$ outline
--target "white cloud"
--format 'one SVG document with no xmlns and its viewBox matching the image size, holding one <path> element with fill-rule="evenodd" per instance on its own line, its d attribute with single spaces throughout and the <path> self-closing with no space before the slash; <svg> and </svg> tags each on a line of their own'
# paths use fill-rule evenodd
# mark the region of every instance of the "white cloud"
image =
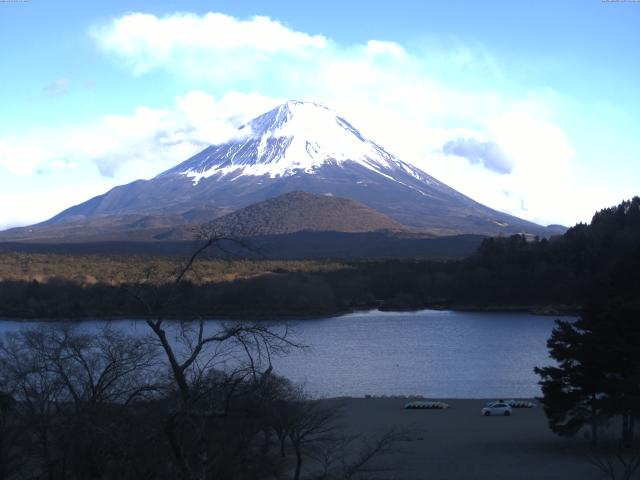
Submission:
<svg viewBox="0 0 640 480">
<path fill-rule="evenodd" d="M 184 13 L 170 15 L 160 18 L 149 14 L 133 13 L 114 19 L 109 24 L 93 27 L 90 32 L 103 50 L 120 58 L 138 75 L 159 67 L 198 77 L 236 82 L 242 79 L 252 78 L 256 73 L 265 69 L 277 71 L 271 66 L 281 57 L 300 62 L 327 47 L 329 42 L 325 37 L 295 31 L 268 17 L 258 16 L 243 21 L 220 13 L 208 13 L 202 16 Z"/>
<path fill-rule="evenodd" d="M 388 41 L 371 40 L 366 43 L 365 52 L 370 55 L 374 56 L 379 55 L 388 55 L 399 58 L 405 58 L 407 55 L 403 47 L 396 43 Z"/>
<path fill-rule="evenodd" d="M 284 51 L 297 54 L 303 54 L 305 48 L 324 48 L 327 44 L 327 39 L 320 35 L 309 35 L 305 33 L 293 31 L 279 22 L 263 16 L 255 16 L 248 20 L 239 20 L 233 17 L 219 13 L 208 13 L 203 16 L 185 13 L 169 15 L 161 18 L 148 14 L 134 13 L 115 19 L 105 27 L 94 27 L 93 32 L 102 42 L 104 48 L 138 57 L 155 58 L 159 61 L 174 53 L 189 52 L 195 49 L 214 51 L 233 50 L 247 48 L 268 54 Z"/>
<path fill-rule="evenodd" d="M 27 176 L 33 174 L 40 164 L 48 160 L 55 161 L 55 154 L 43 148 L 27 144 L 16 145 L 7 142 L 0 139 L 0 166 L 13 175 L 20 176 Z"/>
</svg>

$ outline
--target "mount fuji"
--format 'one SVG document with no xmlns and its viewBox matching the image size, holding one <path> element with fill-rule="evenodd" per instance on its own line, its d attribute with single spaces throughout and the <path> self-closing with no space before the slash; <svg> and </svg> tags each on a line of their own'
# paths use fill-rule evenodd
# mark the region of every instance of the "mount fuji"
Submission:
<svg viewBox="0 0 640 480">
<path fill-rule="evenodd" d="M 227 143 L 210 146 L 187 160 L 149 180 L 139 180 L 120 186 L 64 211 L 47 221 L 31 227 L 10 230 L 2 235 L 5 239 L 20 240 L 85 236 L 91 231 L 92 238 L 113 239 L 167 239 L 177 226 L 209 221 L 253 204 L 296 191 L 325 196 L 344 197 L 375 210 L 413 231 L 432 236 L 468 234 L 491 235 L 523 233 L 545 236 L 558 232 L 552 227 L 545 227 L 486 207 L 442 183 L 416 167 L 397 158 L 376 143 L 366 138 L 345 119 L 324 106 L 308 102 L 289 101 L 261 115 L 239 128 L 236 137 Z"/>
</svg>

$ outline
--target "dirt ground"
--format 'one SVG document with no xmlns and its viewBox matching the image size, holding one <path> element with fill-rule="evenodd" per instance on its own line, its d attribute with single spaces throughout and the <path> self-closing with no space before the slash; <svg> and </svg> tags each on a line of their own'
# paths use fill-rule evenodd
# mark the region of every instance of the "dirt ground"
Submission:
<svg viewBox="0 0 640 480">
<path fill-rule="evenodd" d="M 409 431 L 405 439 L 397 444 L 397 450 L 389 455 L 384 461 L 395 466 L 393 473 L 386 473 L 380 478 L 450 480 L 464 479 L 519 480 L 568 480 L 572 479 L 593 480 L 605 478 L 588 460 L 589 444 L 583 439 L 570 440 L 558 437 L 550 431 L 542 408 L 514 409 L 511 417 L 482 417 L 479 412 L 487 400 L 443 400 L 451 406 L 445 410 L 405 410 L 403 398 L 350 398 L 330 401 L 341 402 L 343 410 L 343 422 L 347 431 L 373 437 L 391 428 Z"/>
</svg>

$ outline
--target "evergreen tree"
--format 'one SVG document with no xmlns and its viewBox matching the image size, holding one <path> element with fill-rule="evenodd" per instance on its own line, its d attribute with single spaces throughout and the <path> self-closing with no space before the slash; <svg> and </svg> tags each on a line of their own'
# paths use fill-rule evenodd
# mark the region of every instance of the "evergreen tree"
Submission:
<svg viewBox="0 0 640 480">
<path fill-rule="evenodd" d="M 557 325 L 548 341 L 549 355 L 558 362 L 558 366 L 538 368 L 534 371 L 540 376 L 543 395 L 542 401 L 551 429 L 560 435 L 573 436 L 586 425 L 591 425 L 592 441 L 597 443 L 597 425 L 615 416 L 622 418 L 621 438 L 626 445 L 632 444 L 634 433 L 634 421 L 640 414 L 640 357 L 637 352 L 640 341 L 640 319 L 638 310 L 629 306 L 604 307 L 593 306 L 586 309 L 580 319 L 574 323 L 567 321 L 556 321 Z"/>
</svg>

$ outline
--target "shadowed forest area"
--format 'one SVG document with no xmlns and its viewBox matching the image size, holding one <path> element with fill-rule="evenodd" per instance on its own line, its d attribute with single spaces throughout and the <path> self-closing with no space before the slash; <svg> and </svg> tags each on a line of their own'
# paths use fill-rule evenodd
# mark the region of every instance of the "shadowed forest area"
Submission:
<svg viewBox="0 0 640 480">
<path fill-rule="evenodd" d="M 128 256 L 52 255 L 5 252 L 1 254 L 0 315 L 7 318 L 58 318 L 143 317 L 148 313 L 131 293 L 132 289 L 143 289 L 147 295 L 168 296 L 174 300 L 165 305 L 163 315 L 176 318 L 213 317 L 298 317 L 335 314 L 362 308 L 405 309 L 428 308 L 499 308 L 530 309 L 553 312 L 559 310 L 575 311 L 586 302 L 598 300 L 633 299 L 640 288 L 640 198 L 636 197 L 617 206 L 596 212 L 590 224 L 577 224 L 561 236 L 532 240 L 520 235 L 485 239 L 474 254 L 464 259 L 439 261 L 418 259 L 355 261 L 300 261 L 199 259 L 178 286 L 168 281 L 182 260 L 169 257 Z"/>
<path fill-rule="evenodd" d="M 380 462 L 402 435 L 392 430 L 368 437 L 345 433 L 340 422 L 340 403 L 309 400 L 302 388 L 272 372 L 271 356 L 286 354 L 289 349 L 300 348 L 283 328 L 236 322 L 205 333 L 202 322 L 164 323 L 158 319 L 149 322 L 149 335 L 134 337 L 105 326 L 98 335 L 80 332 L 67 324 L 54 324 L 5 335 L 0 342 L 0 479 L 41 478 L 56 479 L 194 479 L 217 478 L 226 479 L 281 478 L 348 479 L 389 468 Z"/>
</svg>

